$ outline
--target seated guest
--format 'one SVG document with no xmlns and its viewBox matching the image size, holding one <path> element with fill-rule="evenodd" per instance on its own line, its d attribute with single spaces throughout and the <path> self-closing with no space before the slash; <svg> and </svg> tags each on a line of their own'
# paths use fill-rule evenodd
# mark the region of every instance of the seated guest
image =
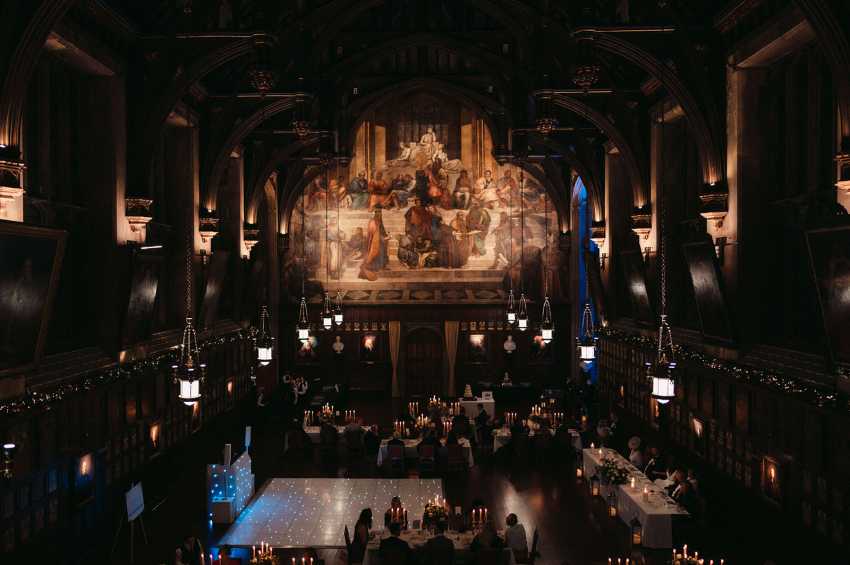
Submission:
<svg viewBox="0 0 850 565">
<path fill-rule="evenodd" d="M 181 545 L 177 547 L 175 554 L 175 565 L 204 565 L 204 555 L 203 548 L 199 540 L 194 535 L 187 535 L 184 539 Z"/>
<path fill-rule="evenodd" d="M 453 542 L 444 535 L 448 525 L 443 521 L 438 521 L 435 528 L 437 534 L 428 540 L 425 545 L 422 552 L 423 561 L 424 565 L 453 565 L 455 560 L 455 548 Z"/>
<path fill-rule="evenodd" d="M 384 526 L 388 528 L 394 522 L 400 523 L 403 529 L 407 527 L 407 522 L 401 502 L 400 497 L 396 496 L 392 498 L 390 508 L 385 512 L 384 519 Z"/>
<path fill-rule="evenodd" d="M 446 440 L 446 445 L 458 445 L 459 443 L 459 438 L 457 433 L 456 433 L 453 428 L 447 435 Z"/>
<path fill-rule="evenodd" d="M 674 492 L 672 498 L 676 501 L 691 514 L 694 515 L 698 512 L 698 499 L 692 487 L 686 479 L 677 488 Z"/>
<path fill-rule="evenodd" d="M 640 448 L 641 446 L 641 441 L 639 437 L 635 436 L 629 439 L 628 446 L 630 451 L 628 459 L 636 468 L 640 469 L 644 467 L 644 461 L 643 454 Z"/>
<path fill-rule="evenodd" d="M 670 483 L 666 488 L 667 492 L 672 498 L 676 499 L 681 486 L 685 482 L 685 475 L 683 471 L 676 469 L 672 474 L 669 479 Z"/>
<path fill-rule="evenodd" d="M 513 551 L 516 561 L 525 561 L 528 557 L 528 545 L 526 532 L 524 526 L 518 522 L 518 517 L 513 512 L 506 517 L 505 545 Z"/>
<path fill-rule="evenodd" d="M 488 519 L 485 523 L 481 531 L 476 535 L 471 544 L 470 549 L 471 551 L 476 552 L 482 549 L 498 549 L 504 547 L 504 543 L 498 535 L 492 520 Z"/>
<path fill-rule="evenodd" d="M 690 489 L 697 497 L 699 494 L 699 489 L 698 480 L 693 469 L 688 469 L 687 473 L 686 482 L 690 485 L 691 489 Z"/>
<path fill-rule="evenodd" d="M 470 429 L 469 420 L 463 406 L 461 406 L 458 414 L 453 417 L 452 422 L 452 430 L 458 435 L 462 437 L 469 437 L 470 433 Z"/>
<path fill-rule="evenodd" d="M 392 446 L 393 445 L 398 445 L 403 447 L 404 443 L 401 437 L 399 432 L 394 432 L 392 438 L 388 441 L 388 445 Z"/>
<path fill-rule="evenodd" d="M 367 454 L 377 455 L 380 447 L 380 438 L 377 432 L 377 426 L 369 427 L 363 437 L 363 443 Z"/>
<path fill-rule="evenodd" d="M 430 428 L 425 431 L 422 439 L 419 445 L 421 446 L 425 445 L 425 446 L 429 445 L 434 447 L 435 449 L 439 447 L 440 443 L 438 438 L 436 434 L 436 430 L 434 428 Z"/>
<path fill-rule="evenodd" d="M 356 563 L 362 563 L 370 536 L 370 532 L 372 525 L 372 513 L 371 509 L 367 508 L 362 510 L 356 523 L 354 529 L 354 534 L 349 551 L 349 562 Z"/>
<path fill-rule="evenodd" d="M 362 445 L 364 431 L 362 425 L 362 419 L 358 417 L 347 425 L 344 429 L 344 434 L 349 448 L 355 448 Z"/>
<path fill-rule="evenodd" d="M 336 427 L 329 420 L 324 420 L 321 425 L 320 432 L 320 443 L 323 445 L 333 445 L 338 443 L 338 432 Z"/>
<path fill-rule="evenodd" d="M 381 563 L 388 565 L 406 565 L 414 563 L 411 549 L 408 543 L 400 538 L 401 530 L 401 525 L 397 522 L 393 522 L 389 524 L 390 536 L 381 540 L 379 548 L 379 553 L 381 557 Z"/>
<path fill-rule="evenodd" d="M 645 466 L 643 472 L 650 480 L 663 479 L 667 479 L 667 473 L 662 468 L 662 463 L 658 448 L 652 445 L 648 450 L 648 461 Z"/>
</svg>

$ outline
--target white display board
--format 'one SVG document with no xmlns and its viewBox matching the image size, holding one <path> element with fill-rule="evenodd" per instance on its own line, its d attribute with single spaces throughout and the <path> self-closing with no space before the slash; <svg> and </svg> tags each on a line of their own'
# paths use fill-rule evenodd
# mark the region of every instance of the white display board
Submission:
<svg viewBox="0 0 850 565">
<path fill-rule="evenodd" d="M 142 486 L 141 482 L 134 485 L 126 492 L 125 497 L 127 512 L 128 522 L 131 522 L 140 516 L 144 510 L 144 500 Z"/>
</svg>

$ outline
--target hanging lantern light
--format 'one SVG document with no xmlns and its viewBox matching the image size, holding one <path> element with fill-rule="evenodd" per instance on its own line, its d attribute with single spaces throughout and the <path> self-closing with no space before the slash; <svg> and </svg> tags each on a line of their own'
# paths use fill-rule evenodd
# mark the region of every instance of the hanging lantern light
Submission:
<svg viewBox="0 0 850 565">
<path fill-rule="evenodd" d="M 595 334 L 592 312 L 590 302 L 585 304 L 579 329 L 579 336 L 577 339 L 577 351 L 581 366 L 585 370 L 591 366 L 595 359 L 596 347 L 598 340 Z"/>
<path fill-rule="evenodd" d="M 187 406 L 192 406 L 200 400 L 202 395 L 201 384 L 205 377 L 206 365 L 200 361 L 200 355 L 195 328 L 191 317 L 186 317 L 177 363 L 172 366 L 172 371 L 175 382 L 179 385 L 178 398 Z"/>
<path fill-rule="evenodd" d="M 325 292 L 322 314 L 322 325 L 325 330 L 330 330 L 333 325 L 333 312 L 328 292 Z"/>
<path fill-rule="evenodd" d="M 195 329 L 193 325 L 192 310 L 192 266 L 191 233 L 187 239 L 186 254 L 186 317 L 177 361 L 171 368 L 174 381 L 179 385 L 178 397 L 186 406 L 192 406 L 201 399 L 201 384 L 205 377 L 205 371 L 206 365 L 200 361 L 200 353 Z"/>
<path fill-rule="evenodd" d="M 543 305 L 541 323 L 541 337 L 545 343 L 549 343 L 552 341 L 554 334 L 554 325 L 552 317 L 551 307 L 549 297 L 546 295 Z"/>
<path fill-rule="evenodd" d="M 342 291 L 338 290 L 335 303 L 334 308 L 333 316 L 335 325 L 340 326 L 343 324 L 344 318 L 342 307 Z"/>
<path fill-rule="evenodd" d="M 643 531 L 641 522 L 636 517 L 631 520 L 630 524 L 631 534 L 631 542 L 633 547 L 641 547 L 643 544 Z"/>
<path fill-rule="evenodd" d="M 308 316 L 306 298 L 302 295 L 299 308 L 299 315 L 297 325 L 297 335 L 300 342 L 304 343 L 308 341 L 310 336 L 310 326 Z"/>
<path fill-rule="evenodd" d="M 513 289 L 509 290 L 508 301 L 506 312 L 507 322 L 511 325 L 515 324 L 517 320 L 517 315 Z"/>
<path fill-rule="evenodd" d="M 666 258 L 666 242 L 665 219 L 666 211 L 663 205 L 665 192 L 660 190 L 659 204 L 661 204 L 659 214 L 661 223 L 660 228 L 661 285 L 660 283 L 661 305 L 660 324 L 658 334 L 658 346 L 654 363 L 647 363 L 646 373 L 651 385 L 651 395 L 659 405 L 665 405 L 675 398 L 675 375 L 676 361 L 671 329 L 666 312 L 667 271 Z M 661 127 L 658 134 L 663 135 L 664 130 L 663 115 L 662 111 Z M 663 169 L 663 149 L 659 158 Z M 658 144 L 663 148 L 663 141 Z"/>
<path fill-rule="evenodd" d="M 17 449 L 16 444 L 12 442 L 3 443 L 2 450 L 2 468 L 0 468 L 0 474 L 2 478 L 9 479 L 13 478 L 14 462 L 15 454 Z"/>
<path fill-rule="evenodd" d="M 524 293 L 520 295 L 519 308 L 517 314 L 517 321 L 518 327 L 521 331 L 525 331 L 528 327 L 529 323 L 529 319 L 527 309 L 527 301 Z"/>
<path fill-rule="evenodd" d="M 267 306 L 263 305 L 261 308 L 260 319 L 260 331 L 255 340 L 257 357 L 258 362 L 260 366 L 266 366 L 270 364 L 273 358 L 274 341 L 274 337 L 269 334 L 269 315 Z"/>
<path fill-rule="evenodd" d="M 671 330 L 666 315 L 662 313 L 658 337 L 658 348 L 654 362 L 646 364 L 646 374 L 651 384 L 651 396 L 660 404 L 666 404 L 675 398 L 675 377 L 674 372 L 676 368 Z"/>
</svg>

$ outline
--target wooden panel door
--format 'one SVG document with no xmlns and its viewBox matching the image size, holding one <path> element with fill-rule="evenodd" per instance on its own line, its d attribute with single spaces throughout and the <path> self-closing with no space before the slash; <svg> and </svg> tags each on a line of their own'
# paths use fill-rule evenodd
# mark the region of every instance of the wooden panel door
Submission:
<svg viewBox="0 0 850 565">
<path fill-rule="evenodd" d="M 443 347 L 442 338 L 437 331 L 427 328 L 421 328 L 413 331 L 405 337 L 405 351 L 406 355 L 405 364 L 406 396 L 417 396 L 441 395 L 443 387 Z"/>
</svg>

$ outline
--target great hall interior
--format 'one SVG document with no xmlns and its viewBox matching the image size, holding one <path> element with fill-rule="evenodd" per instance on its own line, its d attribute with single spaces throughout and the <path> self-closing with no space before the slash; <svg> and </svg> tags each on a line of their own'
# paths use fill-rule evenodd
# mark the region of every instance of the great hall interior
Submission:
<svg viewBox="0 0 850 565">
<path fill-rule="evenodd" d="M 286 564 L 677 565 L 850 564 L 850 86 L 850 2 L 843 0 L 6 0 L 0 11 L 0 563 Z"/>
</svg>

